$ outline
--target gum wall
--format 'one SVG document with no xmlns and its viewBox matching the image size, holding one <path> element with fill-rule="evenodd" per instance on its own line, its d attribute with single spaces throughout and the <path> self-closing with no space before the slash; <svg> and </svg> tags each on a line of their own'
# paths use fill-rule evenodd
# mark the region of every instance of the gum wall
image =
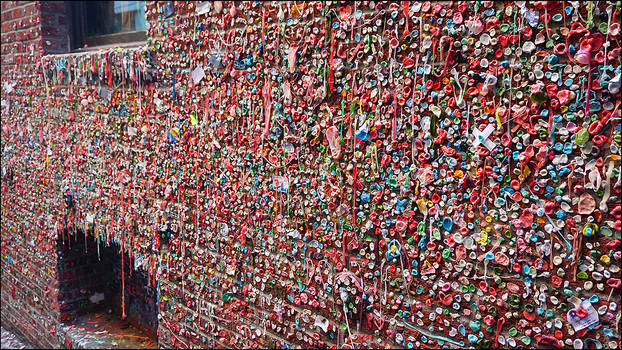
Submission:
<svg viewBox="0 0 622 350">
<path fill-rule="evenodd" d="M 184 2 L 146 1 L 147 41 L 143 46 L 64 54 L 62 41 L 68 25 L 64 2 L 2 1 L 1 225 L 2 319 L 40 346 L 65 346 L 58 332 L 61 323 L 90 302 L 86 299 L 71 306 L 62 280 L 71 269 L 65 247 L 80 238 L 88 250 L 116 246 L 133 271 L 142 271 L 156 298 L 157 319 L 150 319 L 160 347 L 275 348 L 466 348 L 470 347 L 575 348 L 620 348 L 621 230 L 620 1 L 339 2 Z M 115 300 L 130 314 L 129 291 L 124 287 Z M 114 278 L 124 284 L 130 275 L 121 263 Z M 86 280 L 103 279 L 107 271 Z"/>
</svg>

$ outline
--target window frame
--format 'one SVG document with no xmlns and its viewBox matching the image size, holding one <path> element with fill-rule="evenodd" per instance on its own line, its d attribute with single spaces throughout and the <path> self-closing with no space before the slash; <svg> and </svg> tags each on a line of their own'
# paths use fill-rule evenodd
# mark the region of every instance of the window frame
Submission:
<svg viewBox="0 0 622 350">
<path fill-rule="evenodd" d="M 147 41 L 147 30 L 106 34 L 95 36 L 86 36 L 85 23 L 86 23 L 84 3 L 83 1 L 70 2 L 70 7 L 69 11 L 71 15 L 71 33 L 70 52 L 89 51 L 95 49 L 114 46 L 129 47 L 133 47 L 145 45 Z"/>
</svg>

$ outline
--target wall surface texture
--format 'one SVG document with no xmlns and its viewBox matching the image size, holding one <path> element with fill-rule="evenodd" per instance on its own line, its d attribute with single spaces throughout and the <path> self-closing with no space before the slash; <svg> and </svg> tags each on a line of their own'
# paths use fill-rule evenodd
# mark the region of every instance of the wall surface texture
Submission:
<svg viewBox="0 0 622 350">
<path fill-rule="evenodd" d="M 156 290 L 158 323 L 145 317 L 144 323 L 157 328 L 160 347 L 382 348 L 391 347 L 620 347 L 621 174 L 619 1 L 480 2 L 146 2 L 147 42 L 143 47 L 106 49 L 67 54 L 69 21 L 66 3 L 2 1 L 2 319 L 41 346 L 58 346 L 57 328 L 79 310 L 58 307 L 65 297 L 59 290 L 60 271 L 65 272 L 63 247 L 85 233 L 89 247 L 117 246 Z M 137 313 L 131 297 L 143 298 L 134 287 L 119 294 L 122 313 Z M 121 284 L 130 278 L 122 264 Z"/>
<path fill-rule="evenodd" d="M 36 71 L 38 58 L 44 53 L 41 29 L 41 3 L 26 1 L 7 1 L 1 3 L 2 115 L 2 246 L 2 323 L 10 325 L 39 347 L 59 347 L 55 335 L 59 317 L 59 307 L 57 298 L 58 280 L 56 269 L 57 252 L 55 222 L 60 212 L 59 199 L 54 194 L 52 179 L 46 175 L 46 170 L 40 161 L 42 145 L 39 141 L 36 148 L 32 132 L 40 126 L 44 109 L 45 90 Z"/>
</svg>

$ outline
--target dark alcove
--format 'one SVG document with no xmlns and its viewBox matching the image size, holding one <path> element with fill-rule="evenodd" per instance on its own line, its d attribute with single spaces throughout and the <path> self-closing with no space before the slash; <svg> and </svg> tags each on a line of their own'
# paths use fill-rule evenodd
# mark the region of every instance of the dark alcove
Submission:
<svg viewBox="0 0 622 350">
<path fill-rule="evenodd" d="M 59 234 L 58 245 L 59 249 L 57 264 L 59 284 L 59 300 L 61 328 L 58 333 L 65 344 L 72 347 L 91 348 L 111 347 L 116 348 L 157 348 L 158 309 L 157 304 L 157 288 L 149 278 L 148 273 L 140 268 L 132 269 L 130 264 L 135 264 L 127 252 L 121 253 L 120 242 L 113 241 L 101 232 L 95 237 L 95 232 L 91 227 L 85 233 L 84 229 L 69 228 Z"/>
</svg>

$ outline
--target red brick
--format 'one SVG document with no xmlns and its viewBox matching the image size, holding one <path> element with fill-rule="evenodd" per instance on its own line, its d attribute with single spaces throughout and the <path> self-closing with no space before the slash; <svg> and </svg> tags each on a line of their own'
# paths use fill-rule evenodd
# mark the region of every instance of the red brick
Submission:
<svg viewBox="0 0 622 350">
<path fill-rule="evenodd" d="M 14 10 L 9 10 L 11 11 L 3 11 L 0 17 L 3 22 L 6 21 L 13 19 L 13 16 Z"/>
<path fill-rule="evenodd" d="M 54 50 L 58 48 L 57 42 L 55 40 L 45 39 L 43 41 L 43 47 L 46 52 L 50 50 Z"/>
<path fill-rule="evenodd" d="M 12 16 L 14 19 L 18 19 L 24 16 L 24 9 L 22 8 L 17 8 L 12 11 Z"/>
<path fill-rule="evenodd" d="M 13 63 L 13 56 L 9 54 L 2 54 L 2 65 L 14 64 Z"/>
<path fill-rule="evenodd" d="M 52 12 L 57 13 L 64 12 L 65 10 L 65 3 L 63 2 L 49 1 L 42 1 L 41 4 L 40 8 L 42 12 Z"/>
<path fill-rule="evenodd" d="M 25 45 L 21 43 L 14 43 L 13 45 L 13 49 L 15 53 L 21 53 L 25 51 Z"/>
<path fill-rule="evenodd" d="M 59 35 L 58 29 L 56 27 L 48 26 L 42 26 L 41 31 L 42 35 L 45 36 L 55 36 Z"/>
<path fill-rule="evenodd" d="M 41 14 L 40 19 L 41 23 L 44 24 L 49 24 L 53 25 L 56 24 L 56 16 L 51 14 Z"/>
<path fill-rule="evenodd" d="M 2 15 L 4 16 L 6 14 L 8 15 L 10 12 L 10 18 L 4 19 L 6 20 L 10 20 L 14 19 L 19 18 L 21 13 L 20 9 L 14 9 Z"/>
<path fill-rule="evenodd" d="M 37 15 L 38 13 L 39 12 L 34 3 L 31 4 L 23 8 L 24 12 L 24 16 L 28 16 Z"/>
</svg>

